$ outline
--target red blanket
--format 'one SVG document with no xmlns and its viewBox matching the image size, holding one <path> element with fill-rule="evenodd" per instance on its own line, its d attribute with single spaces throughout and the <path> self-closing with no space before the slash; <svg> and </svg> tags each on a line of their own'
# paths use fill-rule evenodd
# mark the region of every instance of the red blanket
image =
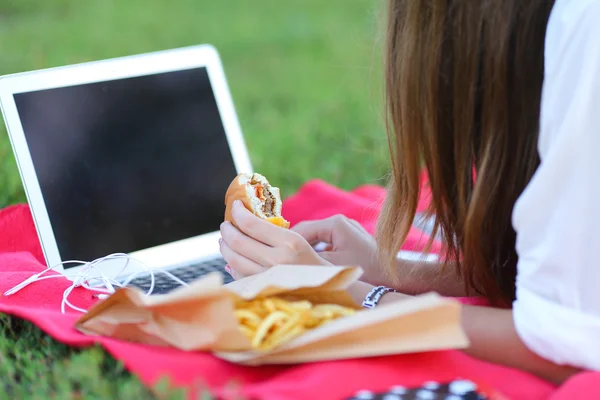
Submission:
<svg viewBox="0 0 600 400">
<path fill-rule="evenodd" d="M 192 388 L 199 383 L 208 385 L 216 395 L 226 396 L 226 385 L 232 381 L 242 383 L 242 391 L 247 397 L 266 399 L 304 399 L 309 398 L 341 399 L 351 396 L 360 390 L 383 391 L 395 385 L 414 386 L 430 380 L 447 381 L 457 378 L 466 378 L 495 389 L 509 398 L 520 399 L 555 399 L 600 398 L 600 373 L 579 374 L 558 389 L 526 373 L 472 359 L 458 351 L 447 351 L 308 364 L 293 366 L 249 367 L 238 366 L 218 359 L 206 353 L 186 353 L 175 349 L 151 347 L 105 338 L 91 338 L 78 333 L 71 327 L 80 314 L 72 311 L 65 315 L 60 313 L 61 295 L 69 283 L 60 277 L 33 284 L 11 297 L 0 297 L 0 312 L 11 314 L 31 321 L 58 341 L 74 346 L 88 346 L 97 342 L 149 386 L 166 375 L 174 384 Z M 315 219 L 341 213 L 359 221 L 372 233 L 384 190 L 375 186 L 363 186 L 352 192 L 345 192 L 320 181 L 312 181 L 303 186 L 297 194 L 286 200 L 283 213 L 294 223 L 306 219 Z M 0 294 L 44 268 L 44 261 L 28 207 L 20 204 L 0 211 Z M 82 289 L 76 289 L 70 299 L 76 306 L 89 307 L 93 302 L 92 294 Z M 416 228 L 411 233 L 406 248 L 418 250 L 422 234 Z M 426 195 L 419 209 L 426 206 Z"/>
</svg>

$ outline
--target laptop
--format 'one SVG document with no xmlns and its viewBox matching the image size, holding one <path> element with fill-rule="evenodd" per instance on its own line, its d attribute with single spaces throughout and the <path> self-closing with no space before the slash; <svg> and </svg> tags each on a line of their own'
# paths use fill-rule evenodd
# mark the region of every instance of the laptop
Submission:
<svg viewBox="0 0 600 400">
<path fill-rule="evenodd" d="M 181 284 L 158 271 L 165 270 L 187 283 L 213 271 L 221 272 L 226 283 L 232 279 L 223 269 L 225 264 L 219 250 L 219 227 L 224 218 L 224 197 L 227 187 L 239 172 L 252 172 L 252 167 L 218 52 L 211 44 L 189 47 L 16 74 L 0 77 L 0 105 L 17 164 L 47 265 L 55 266 L 70 260 L 91 261 L 115 253 L 125 253 L 135 259 L 122 275 L 125 259 L 108 259 L 99 265 L 104 274 L 122 280 L 137 270 L 141 274 L 130 283 L 146 290 L 150 284 L 150 271 L 154 272 L 155 285 L 153 293 L 166 293 Z M 63 264 L 54 269 L 72 280 L 82 273 L 82 264 Z"/>
</svg>

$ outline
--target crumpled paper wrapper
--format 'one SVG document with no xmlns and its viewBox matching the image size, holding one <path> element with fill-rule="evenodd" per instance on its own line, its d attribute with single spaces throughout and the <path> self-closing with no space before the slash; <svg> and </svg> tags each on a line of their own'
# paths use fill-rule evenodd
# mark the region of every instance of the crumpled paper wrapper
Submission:
<svg viewBox="0 0 600 400">
<path fill-rule="evenodd" d="M 282 364 L 365 357 L 416 352 L 464 348 L 468 346 L 468 340 L 460 325 L 460 303 L 431 293 L 365 310 L 355 303 L 346 290 L 364 273 L 360 267 L 274 266 L 263 273 L 223 285 L 220 274 L 214 273 L 168 294 L 147 296 L 136 288 L 120 289 L 108 298 L 92 307 L 75 325 L 76 329 L 88 335 L 101 335 L 134 342 L 163 346 L 170 346 L 189 351 L 211 351 L 218 357 L 240 364 Z M 240 332 L 234 312 L 234 303 L 241 298 L 247 300 L 268 296 L 310 300 L 313 304 L 333 303 L 361 310 L 354 315 L 342 318 L 307 332 L 285 344 L 269 351 L 258 351 L 251 348 L 250 341 Z"/>
</svg>

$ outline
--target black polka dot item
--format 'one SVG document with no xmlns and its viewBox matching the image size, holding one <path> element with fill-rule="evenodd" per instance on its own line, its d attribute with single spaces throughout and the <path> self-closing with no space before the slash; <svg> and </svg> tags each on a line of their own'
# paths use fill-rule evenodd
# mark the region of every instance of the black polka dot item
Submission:
<svg viewBox="0 0 600 400">
<path fill-rule="evenodd" d="M 389 388 L 387 392 L 376 393 L 366 390 L 359 392 L 346 400 L 491 400 L 479 391 L 477 385 L 471 381 L 467 380 L 456 380 L 449 383 L 427 382 L 418 387 L 409 388 L 402 386 L 397 386 Z"/>
</svg>

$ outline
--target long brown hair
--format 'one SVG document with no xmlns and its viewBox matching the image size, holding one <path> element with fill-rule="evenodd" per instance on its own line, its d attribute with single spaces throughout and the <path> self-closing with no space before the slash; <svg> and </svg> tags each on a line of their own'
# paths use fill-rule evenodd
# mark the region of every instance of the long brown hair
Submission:
<svg viewBox="0 0 600 400">
<path fill-rule="evenodd" d="M 539 165 L 537 146 L 540 104 L 544 70 L 544 42 L 547 23 L 554 0 L 389 0 L 385 71 L 388 135 L 393 170 L 377 233 L 381 259 L 389 271 L 393 268 L 395 256 L 406 237 L 416 213 L 422 168 L 426 170 L 432 192 L 429 214 L 435 218 L 435 230 L 442 236 L 446 265 L 454 265 L 468 292 L 482 294 L 495 302 L 509 302 L 514 299 L 517 256 L 515 249 L 516 236 L 511 217 L 514 204 Z"/>
</svg>

